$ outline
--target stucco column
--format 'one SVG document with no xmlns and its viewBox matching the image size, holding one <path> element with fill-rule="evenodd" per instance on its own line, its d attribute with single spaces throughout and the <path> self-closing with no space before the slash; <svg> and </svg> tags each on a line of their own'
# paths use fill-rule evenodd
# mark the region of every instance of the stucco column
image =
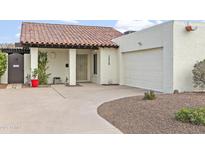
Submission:
<svg viewBox="0 0 205 154">
<path fill-rule="evenodd" d="M 121 51 L 118 49 L 119 59 L 119 65 L 118 63 L 119 69 L 119 74 L 118 72 L 119 76 L 119 83 L 120 85 L 124 85 L 124 70 L 123 61 L 123 57 L 121 56 L 123 56 Z"/>
<path fill-rule="evenodd" d="M 32 77 L 32 76 L 34 69 L 38 68 L 38 48 L 30 48 L 31 63 L 31 79 Z"/>
<path fill-rule="evenodd" d="M 76 49 L 69 49 L 69 71 L 70 69 L 69 78 L 69 84 L 72 85 L 76 85 Z"/>
</svg>

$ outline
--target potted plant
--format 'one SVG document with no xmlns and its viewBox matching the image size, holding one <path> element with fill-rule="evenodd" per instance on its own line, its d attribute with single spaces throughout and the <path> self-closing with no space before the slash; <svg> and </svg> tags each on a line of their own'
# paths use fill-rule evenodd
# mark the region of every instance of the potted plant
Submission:
<svg viewBox="0 0 205 154">
<path fill-rule="evenodd" d="M 37 78 L 38 74 L 38 70 L 39 69 L 35 68 L 32 74 L 32 80 L 31 78 L 32 87 L 38 87 L 39 83 L 39 80 Z"/>
</svg>

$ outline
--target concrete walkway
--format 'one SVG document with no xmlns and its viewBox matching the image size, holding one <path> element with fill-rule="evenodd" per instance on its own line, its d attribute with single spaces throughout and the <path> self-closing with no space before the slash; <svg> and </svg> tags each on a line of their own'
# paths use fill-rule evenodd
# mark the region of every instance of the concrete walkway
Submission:
<svg viewBox="0 0 205 154">
<path fill-rule="evenodd" d="M 8 89 L 0 90 L 0 133 L 122 133 L 97 114 L 97 107 L 101 104 L 108 101 L 115 99 L 129 96 L 140 95 L 144 93 L 144 91 L 140 89 L 123 86 L 103 86 L 89 83 L 91 84 L 80 84 L 83 86 L 77 87 L 66 87 L 63 85 L 59 85 L 53 86 L 49 88 L 32 88 L 12 89 Z"/>
</svg>

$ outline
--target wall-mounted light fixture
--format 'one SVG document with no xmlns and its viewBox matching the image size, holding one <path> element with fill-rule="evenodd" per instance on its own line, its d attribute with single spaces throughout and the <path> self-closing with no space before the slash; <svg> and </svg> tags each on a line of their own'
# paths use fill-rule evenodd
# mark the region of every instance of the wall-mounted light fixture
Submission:
<svg viewBox="0 0 205 154">
<path fill-rule="evenodd" d="M 141 46 L 142 46 L 142 42 L 138 42 L 138 45 Z"/>
<path fill-rule="evenodd" d="M 112 64 L 110 62 L 110 54 L 108 57 L 108 65 Z"/>
</svg>

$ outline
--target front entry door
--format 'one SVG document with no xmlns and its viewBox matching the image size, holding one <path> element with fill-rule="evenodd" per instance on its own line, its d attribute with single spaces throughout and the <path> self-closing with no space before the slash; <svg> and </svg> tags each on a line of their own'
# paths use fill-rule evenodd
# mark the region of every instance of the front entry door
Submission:
<svg viewBox="0 0 205 154">
<path fill-rule="evenodd" d="M 86 54 L 79 54 L 78 56 L 77 54 L 76 61 L 76 73 L 77 81 L 87 81 L 87 76 L 88 60 L 88 55 Z"/>
<path fill-rule="evenodd" d="M 15 53 L 8 55 L 8 83 L 23 83 L 24 79 L 24 58 L 22 54 Z"/>
</svg>

